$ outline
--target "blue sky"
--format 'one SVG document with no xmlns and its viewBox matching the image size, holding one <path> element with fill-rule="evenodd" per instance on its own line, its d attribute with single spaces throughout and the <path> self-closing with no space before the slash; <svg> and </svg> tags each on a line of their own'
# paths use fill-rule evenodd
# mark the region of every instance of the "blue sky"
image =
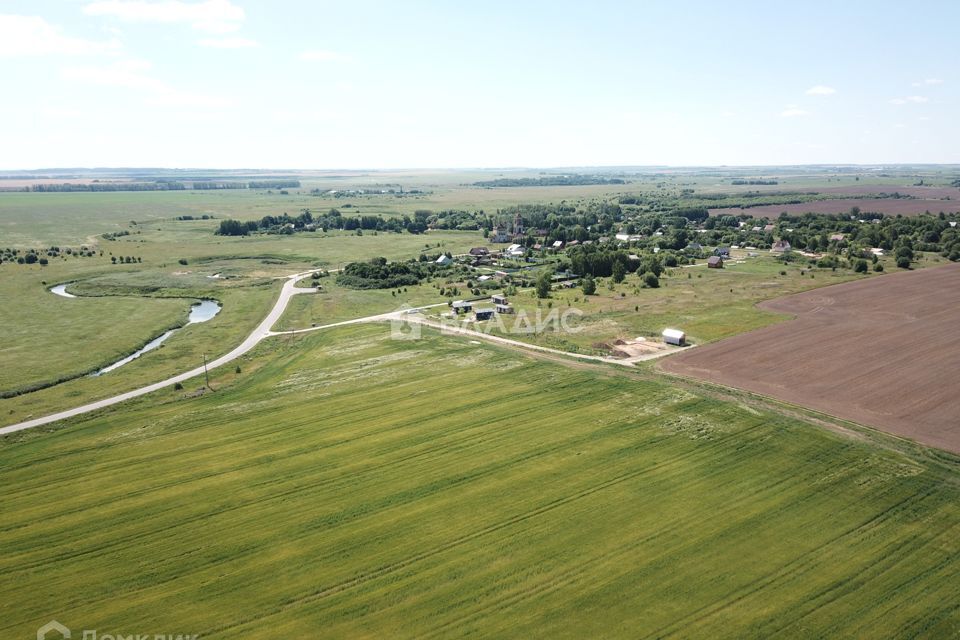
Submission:
<svg viewBox="0 0 960 640">
<path fill-rule="evenodd" d="M 1 0 L 0 5 L 0 64 L 4 85 L 0 107 L 0 169 L 70 166 L 133 166 L 291 168 L 345 168 L 960 162 L 960 127 L 957 123 L 960 43 L 955 31 L 960 15 L 958 2 L 635 2 L 270 2 L 263 0 Z"/>
</svg>

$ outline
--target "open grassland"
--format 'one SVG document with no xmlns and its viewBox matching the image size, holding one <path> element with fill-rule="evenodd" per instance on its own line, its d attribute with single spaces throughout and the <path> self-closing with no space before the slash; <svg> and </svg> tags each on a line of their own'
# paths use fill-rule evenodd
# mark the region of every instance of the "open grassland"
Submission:
<svg viewBox="0 0 960 640">
<path fill-rule="evenodd" d="M 477 232 L 432 232 L 425 235 L 321 233 L 292 236 L 266 235 L 244 238 L 214 236 L 217 221 L 174 221 L 182 212 L 175 198 L 190 199 L 189 193 L 0 193 L 0 228 L 15 230 L 0 241 L 3 246 L 92 248 L 93 257 L 52 257 L 48 266 L 0 263 L 0 298 L 11 303 L 0 305 L 0 392 L 12 392 L 76 379 L 25 395 L 0 400 L 0 424 L 7 424 L 119 393 L 197 366 L 205 355 L 212 358 L 234 348 L 264 318 L 280 288 L 276 278 L 313 268 L 334 269 L 348 261 L 382 256 L 392 259 L 408 258 L 428 249 L 462 252 L 480 240 Z M 185 322 L 190 303 L 200 298 L 217 299 L 224 310 L 211 321 L 185 327 L 157 349 L 115 371 L 98 378 L 78 377 L 131 353 L 167 329 Z M 49 286 L 67 282 L 78 298 L 66 299 L 49 293 Z M 111 257 L 134 256 L 142 261 L 131 264 L 112 264 Z M 103 232 L 127 231 L 131 234 L 110 241 L 100 236 Z M 400 304 L 376 307 L 377 299 L 366 306 L 385 313 Z M 154 204 L 140 208 L 129 204 L 142 196 Z M 144 211 L 153 211 L 150 223 L 144 223 Z"/>
<path fill-rule="evenodd" d="M 664 370 L 743 388 L 882 429 L 960 454 L 960 401 L 954 381 L 960 377 L 960 335 L 957 331 L 956 311 L 960 306 L 960 264 L 953 263 L 932 269 L 901 273 L 768 301 L 761 305 L 767 310 L 795 316 L 794 320 L 671 357 L 662 363 Z"/>
<path fill-rule="evenodd" d="M 266 343 L 244 361 L 244 373 L 218 372 L 213 395 L 166 391 L 60 428 L 20 433 L 0 443 L 0 548 L 0 630 L 4 637 L 27 637 L 53 617 L 77 630 L 198 633 L 204 638 L 349 637 L 678 637 L 741 638 L 746 636 L 947 637 L 960 632 L 960 490 L 955 462 L 893 451 L 661 379 L 581 365 L 563 365 L 428 331 L 420 342 L 391 341 L 384 326 L 364 326 Z"/>
</svg>

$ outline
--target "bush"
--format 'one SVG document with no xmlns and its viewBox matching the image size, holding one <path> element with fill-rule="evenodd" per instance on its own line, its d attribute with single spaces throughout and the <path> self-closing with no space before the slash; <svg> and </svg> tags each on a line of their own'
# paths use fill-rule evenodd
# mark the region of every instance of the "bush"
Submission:
<svg viewBox="0 0 960 640">
<path fill-rule="evenodd" d="M 659 288 L 660 285 L 658 277 L 652 272 L 647 272 L 643 277 L 643 281 L 646 286 L 652 288 Z"/>
<path fill-rule="evenodd" d="M 884 267 L 881 263 L 877 262 L 874 266 L 873 269 L 874 271 L 879 273 L 884 271 Z"/>
<path fill-rule="evenodd" d="M 868 270 L 868 265 L 866 261 L 860 258 L 855 264 L 854 271 L 857 273 L 866 273 Z"/>
<path fill-rule="evenodd" d="M 178 263 L 181 265 L 187 265 L 188 263 L 187 259 L 182 258 L 178 260 Z"/>
<path fill-rule="evenodd" d="M 173 389 L 178 391 L 181 390 L 183 390 L 183 386 L 182 383 L 178 382 L 174 385 Z"/>
<path fill-rule="evenodd" d="M 905 256 L 902 256 L 897 259 L 897 267 L 904 269 L 909 269 L 911 264 L 910 259 Z"/>
<path fill-rule="evenodd" d="M 592 276 L 588 275 L 583 279 L 582 288 L 583 292 L 587 295 L 591 295 L 595 294 L 596 290 L 596 284 Z"/>
</svg>

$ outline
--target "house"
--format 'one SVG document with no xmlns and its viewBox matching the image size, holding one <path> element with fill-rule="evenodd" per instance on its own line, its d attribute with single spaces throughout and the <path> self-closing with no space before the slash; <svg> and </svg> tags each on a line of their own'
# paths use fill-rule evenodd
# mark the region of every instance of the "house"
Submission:
<svg viewBox="0 0 960 640">
<path fill-rule="evenodd" d="M 789 242 L 785 240 L 777 240 L 771 248 L 771 252 L 786 253 L 791 251 L 791 246 Z"/>
<path fill-rule="evenodd" d="M 513 244 L 508 247 L 506 252 L 509 256 L 514 257 L 521 257 L 525 254 L 525 249 L 522 245 L 518 244 Z"/>
<path fill-rule="evenodd" d="M 486 256 L 489 254 L 489 250 L 485 247 L 475 247 L 470 249 L 469 254 L 472 256 L 478 256 L 476 257 Z"/>
<path fill-rule="evenodd" d="M 507 272 L 503 271 L 497 271 L 493 274 L 495 278 L 500 279 L 506 278 L 509 274 Z"/>
<path fill-rule="evenodd" d="M 598 243 L 605 244 L 603 243 L 607 243 L 611 240 L 609 239 L 611 238 L 603 236 L 598 238 Z"/>
<path fill-rule="evenodd" d="M 879 257 L 884 255 L 884 250 L 881 248 L 871 248 L 870 250 L 871 254 Z"/>
<path fill-rule="evenodd" d="M 461 300 L 457 300 L 452 303 L 451 307 L 453 311 L 457 314 L 466 313 L 472 310 L 473 306 L 472 302 Z"/>
<path fill-rule="evenodd" d="M 695 242 L 691 242 L 686 246 L 686 250 L 690 251 L 694 251 L 698 252 L 702 250 L 702 245 L 699 243 Z"/>
<path fill-rule="evenodd" d="M 565 243 L 561 240 L 556 240 L 551 246 L 552 249 L 559 250 L 563 248 L 564 244 Z"/>
<path fill-rule="evenodd" d="M 446 266 L 453 263 L 453 259 L 445 254 L 442 254 L 436 259 L 435 264 L 442 266 Z"/>
<path fill-rule="evenodd" d="M 499 314 L 510 314 L 514 313 L 513 307 L 508 304 L 496 304 L 496 312 Z"/>
<path fill-rule="evenodd" d="M 579 245 L 581 243 L 577 240 L 571 240 L 567 245 L 568 248 L 571 247 Z"/>
<path fill-rule="evenodd" d="M 774 224 L 766 224 L 763 228 L 764 233 L 765 232 L 773 232 L 774 230 Z"/>
<path fill-rule="evenodd" d="M 492 302 L 498 305 L 505 305 L 509 303 L 506 296 L 502 294 L 495 294 L 491 296 L 491 302 Z"/>
<path fill-rule="evenodd" d="M 488 280 L 492 279 L 492 276 L 488 275 L 485 274 L 478 277 L 477 280 L 480 282 L 485 282 Z"/>
<path fill-rule="evenodd" d="M 829 240 L 831 241 L 838 242 L 842 242 L 845 238 L 845 234 L 841 233 L 836 233 L 838 234 L 833 234 L 829 236 Z"/>
<path fill-rule="evenodd" d="M 722 257 L 718 256 L 710 256 L 707 261 L 707 268 L 723 269 L 723 261 Z"/>
<path fill-rule="evenodd" d="M 628 254 L 628 259 L 632 261 L 640 261 L 641 259 L 639 255 L 635 254 Z"/>
<path fill-rule="evenodd" d="M 685 334 L 682 330 L 668 328 L 663 330 L 662 335 L 663 339 L 666 344 L 681 346 L 685 345 Z"/>
<path fill-rule="evenodd" d="M 723 246 L 719 246 L 714 250 L 714 255 L 721 258 L 730 259 L 730 253 L 731 247 Z"/>
<path fill-rule="evenodd" d="M 490 237 L 490 242 L 495 243 L 504 243 L 509 242 L 511 236 L 510 235 L 507 228 L 499 224 L 494 230 Z"/>
<path fill-rule="evenodd" d="M 479 321 L 488 320 L 492 318 L 494 314 L 494 309 L 484 308 L 486 309 L 477 309 L 475 312 L 475 320 Z"/>
<path fill-rule="evenodd" d="M 625 233 L 619 233 L 615 235 L 615 239 L 618 241 L 625 242 L 629 242 L 630 238 L 630 235 Z"/>
</svg>

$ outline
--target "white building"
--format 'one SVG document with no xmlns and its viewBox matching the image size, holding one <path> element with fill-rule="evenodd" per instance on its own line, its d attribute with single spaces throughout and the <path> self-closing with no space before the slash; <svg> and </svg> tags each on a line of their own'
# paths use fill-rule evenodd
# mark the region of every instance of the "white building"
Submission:
<svg viewBox="0 0 960 640">
<path fill-rule="evenodd" d="M 666 344 L 681 346 L 685 344 L 685 334 L 682 330 L 667 328 L 662 333 L 663 339 Z"/>
<path fill-rule="evenodd" d="M 436 259 L 435 264 L 442 266 L 450 265 L 453 261 L 452 258 L 444 254 L 442 254 Z"/>
</svg>

